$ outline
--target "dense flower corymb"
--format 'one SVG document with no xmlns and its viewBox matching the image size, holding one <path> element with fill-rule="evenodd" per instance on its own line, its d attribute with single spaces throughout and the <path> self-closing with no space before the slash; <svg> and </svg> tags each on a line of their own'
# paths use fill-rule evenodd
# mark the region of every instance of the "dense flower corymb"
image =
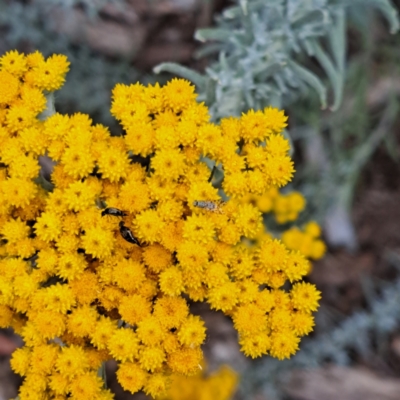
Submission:
<svg viewBox="0 0 400 400">
<path fill-rule="evenodd" d="M 319 293 L 313 285 L 302 283 L 301 279 L 309 270 L 309 262 L 290 234 L 283 238 L 290 248 L 264 231 L 261 206 L 248 197 L 265 198 L 291 180 L 294 170 L 287 141 L 281 134 L 287 120 L 282 111 L 269 107 L 261 111 L 250 111 L 239 118 L 225 118 L 219 124 L 211 123 L 206 105 L 197 102 L 194 87 L 186 80 L 174 79 L 164 86 L 115 85 L 111 110 L 127 133 L 114 138 L 105 127 L 93 124 L 89 116 L 79 113 L 69 116 L 56 113 L 41 121 L 38 114 L 44 109 L 46 96 L 63 84 L 68 67 L 67 58 L 56 55 L 45 60 L 40 53 L 26 55 L 11 51 L 0 59 L 0 274 L 1 327 L 10 326 L 24 338 L 25 347 L 15 352 L 12 359 L 12 369 L 25 377 L 19 399 L 43 398 L 108 399 L 113 395 L 102 387 L 96 371 L 105 360 L 115 359 L 119 365 L 117 377 L 122 386 L 133 393 L 141 389 L 155 397 L 166 391 L 172 376 L 197 374 L 202 360 L 201 346 L 206 336 L 204 324 L 199 317 L 191 315 L 188 301 L 207 301 L 213 309 L 221 310 L 232 318 L 243 352 L 252 358 L 267 354 L 280 359 L 289 357 L 297 351 L 301 337 L 311 331 L 314 323 L 311 313 L 318 308 Z M 281 222 L 293 219 L 304 205 L 298 196 L 290 201 L 290 207 L 275 206 Z M 46 155 L 57 161 L 48 183 L 39 174 L 38 156 Z M 221 179 L 215 180 L 205 161 L 215 166 Z M 316 258 L 324 251 L 315 243 L 310 255 Z M 316 226 L 307 226 L 307 231 L 316 238 Z M 282 288 L 287 280 L 294 285 L 290 292 Z"/>
</svg>

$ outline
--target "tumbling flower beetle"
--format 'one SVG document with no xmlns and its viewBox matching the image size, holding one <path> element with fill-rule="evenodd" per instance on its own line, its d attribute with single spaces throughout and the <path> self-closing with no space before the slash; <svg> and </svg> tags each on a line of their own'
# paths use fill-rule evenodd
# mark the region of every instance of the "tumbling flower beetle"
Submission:
<svg viewBox="0 0 400 400">
<path fill-rule="evenodd" d="M 221 214 L 223 213 L 221 206 L 223 203 L 224 202 L 205 201 L 194 201 L 193 204 L 196 207 L 198 207 L 206 210 L 209 211 Z"/>
<path fill-rule="evenodd" d="M 111 207 L 109 208 L 104 209 L 101 213 L 102 216 L 109 215 L 123 217 L 123 216 L 127 216 L 127 214 L 120 210 L 116 208 Z"/>
<path fill-rule="evenodd" d="M 131 231 L 128 227 L 125 226 L 123 221 L 120 221 L 119 225 L 120 229 L 121 236 L 127 241 L 133 244 L 137 244 L 140 248 L 140 244 L 139 242 L 133 235 Z"/>
</svg>

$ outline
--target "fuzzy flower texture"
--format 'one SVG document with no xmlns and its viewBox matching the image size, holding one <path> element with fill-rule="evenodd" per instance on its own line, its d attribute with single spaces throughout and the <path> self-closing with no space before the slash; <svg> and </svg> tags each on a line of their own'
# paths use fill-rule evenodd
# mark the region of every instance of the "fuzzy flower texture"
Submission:
<svg viewBox="0 0 400 400">
<path fill-rule="evenodd" d="M 93 124 L 89 116 L 79 113 L 70 116 L 57 113 L 44 118 L 47 97 L 63 85 L 70 64 L 64 55 L 54 55 L 46 59 L 38 52 L 26 55 L 11 51 L 0 58 L 0 253 L 0 327 L 11 327 L 23 338 L 25 345 L 13 353 L 11 364 L 14 371 L 24 377 L 19 394 L 20 400 L 39 399 L 113 399 L 97 372 L 104 361 L 113 359 L 118 362 L 117 377 L 123 388 L 133 393 L 141 390 L 153 397 L 162 396 L 176 375 L 196 375 L 203 359 L 201 347 L 206 338 L 206 330 L 201 317 L 190 314 L 189 301 L 202 301 L 230 316 L 238 333 L 242 351 L 253 358 L 268 354 L 279 359 L 288 358 L 298 350 L 301 337 L 312 331 L 320 294 L 313 284 L 302 282 L 310 267 L 308 259 L 298 250 L 291 250 L 264 230 L 262 212 L 255 204 L 242 200 L 249 195 L 260 196 L 289 182 L 294 174 L 293 162 L 288 154 L 289 144 L 281 133 L 287 120 L 282 111 L 269 107 L 261 111 L 250 111 L 238 118 L 225 118 L 219 124 L 211 123 L 207 106 L 196 101 L 194 87 L 186 80 L 174 79 L 162 87 L 117 84 L 113 91 L 112 112 L 124 129 L 124 136 L 111 136 L 106 126 Z M 40 175 L 39 156 L 49 157 L 56 163 L 48 182 Z M 217 188 L 205 161 L 213 162 L 223 179 Z M 107 206 L 121 210 L 115 214 L 104 211 Z"/>
</svg>

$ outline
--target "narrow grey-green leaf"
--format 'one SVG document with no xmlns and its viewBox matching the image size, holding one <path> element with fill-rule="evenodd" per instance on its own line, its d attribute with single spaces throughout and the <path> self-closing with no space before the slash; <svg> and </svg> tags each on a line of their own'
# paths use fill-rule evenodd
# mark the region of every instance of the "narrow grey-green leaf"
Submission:
<svg viewBox="0 0 400 400">
<path fill-rule="evenodd" d="M 337 77 L 338 83 L 333 88 L 335 95 L 333 104 L 331 107 L 331 111 L 336 111 L 339 107 L 341 103 L 343 95 L 345 76 L 345 68 L 346 46 L 346 16 L 344 10 L 342 9 L 336 11 L 334 22 L 334 27 L 329 31 L 328 38 L 329 43 L 334 61 L 336 65 Z"/>
<path fill-rule="evenodd" d="M 47 119 L 49 117 L 55 114 L 54 95 L 54 94 L 55 93 L 51 92 L 47 94 L 46 95 L 46 109 L 39 114 L 38 119 L 42 120 L 43 121 Z"/>
<path fill-rule="evenodd" d="M 254 68 L 253 72 L 254 76 L 262 80 L 264 80 L 271 76 L 271 75 L 276 73 L 286 65 L 287 64 L 283 62 L 279 62 L 267 63 L 266 62 L 261 64 Z"/>
<path fill-rule="evenodd" d="M 233 19 L 239 17 L 243 15 L 243 10 L 241 6 L 233 6 L 224 10 L 222 16 L 228 19 Z M 247 7 L 248 11 L 253 12 L 263 8 L 267 5 L 265 0 L 253 0 Z M 273 6 L 280 5 L 281 1 L 282 0 L 268 0 L 268 6 Z"/>
<path fill-rule="evenodd" d="M 217 28 L 203 28 L 205 29 L 200 29 L 195 32 L 194 38 L 199 41 L 204 42 L 210 40 L 225 41 L 229 39 L 232 35 L 232 31 L 227 29 Z"/>
<path fill-rule="evenodd" d="M 207 79 L 207 81 L 205 89 L 205 99 L 204 99 L 207 105 L 210 105 L 214 103 L 216 99 L 215 97 L 216 87 L 216 81 L 211 79 Z"/>
<path fill-rule="evenodd" d="M 346 15 L 344 9 L 339 9 L 335 11 L 335 16 L 334 27 L 328 32 L 329 45 L 331 49 L 334 60 L 338 69 L 342 71 L 344 70 L 345 63 L 346 45 Z"/>
<path fill-rule="evenodd" d="M 315 74 L 311 72 L 292 60 L 288 60 L 288 65 L 294 70 L 298 77 L 311 86 L 318 94 L 320 98 L 321 106 L 323 109 L 326 108 L 326 89 L 319 78 Z"/>
<path fill-rule="evenodd" d="M 379 9 L 384 14 L 390 25 L 390 31 L 392 34 L 398 32 L 400 25 L 399 20 L 398 13 L 396 9 L 389 0 L 350 0 L 352 1 L 346 0 L 336 0 L 335 3 L 340 6 L 364 6 L 362 7 L 369 6 L 373 6 Z"/>
<path fill-rule="evenodd" d="M 343 78 L 341 72 L 336 68 L 331 60 L 327 54 L 322 48 L 315 40 L 313 44 L 315 56 L 327 75 L 332 87 L 333 92 L 334 96 L 334 101 L 331 109 L 336 110 L 339 105 L 340 104 L 343 92 Z"/>
<path fill-rule="evenodd" d="M 329 20 L 329 14 L 326 10 L 320 9 L 316 9 L 318 10 L 313 10 L 306 14 L 301 15 L 300 17 L 293 20 L 292 23 L 292 27 L 293 29 L 297 29 L 303 27 L 308 24 L 314 24 L 319 23 L 323 24 L 328 22 Z"/>
<path fill-rule="evenodd" d="M 189 80 L 195 84 L 199 89 L 203 90 L 205 86 L 206 82 L 206 78 L 204 76 L 193 70 L 175 63 L 167 63 L 169 62 L 160 64 L 153 68 L 153 72 L 157 74 L 164 72 L 169 72 L 173 74 L 176 74 L 184 78 Z"/>
<path fill-rule="evenodd" d="M 195 51 L 193 55 L 195 59 L 199 59 L 217 53 L 223 49 L 223 45 L 220 43 L 214 43 L 206 45 L 198 50 Z"/>
</svg>

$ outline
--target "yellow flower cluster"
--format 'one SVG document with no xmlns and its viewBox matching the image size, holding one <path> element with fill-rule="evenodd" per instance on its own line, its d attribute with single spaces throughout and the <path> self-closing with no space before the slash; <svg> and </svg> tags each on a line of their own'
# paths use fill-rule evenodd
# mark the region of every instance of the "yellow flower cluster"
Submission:
<svg viewBox="0 0 400 400">
<path fill-rule="evenodd" d="M 310 221 L 312 222 L 307 223 L 302 230 L 296 227 L 293 227 L 283 233 L 281 238 L 283 243 L 291 250 L 296 250 L 300 251 L 303 255 L 310 259 L 317 260 L 323 257 L 326 251 L 326 246 L 324 242 L 320 239 L 321 234 L 321 230 L 319 225 L 314 221 Z"/>
<path fill-rule="evenodd" d="M 245 114 L 240 118 L 224 118 L 219 125 L 211 123 L 207 107 L 197 102 L 194 87 L 187 81 L 175 78 L 164 86 L 118 85 L 113 90 L 112 113 L 121 123 L 126 133 L 120 137 L 112 137 L 106 127 L 93 124 L 89 116 L 78 113 L 71 116 L 56 113 L 41 121 L 37 116 L 45 108 L 45 95 L 63 83 L 68 64 L 64 56 L 53 56 L 45 60 L 38 52 L 27 56 L 12 51 L 0 58 L 0 141 L 7 144 L 0 149 L 0 327 L 11 327 L 22 336 L 26 346 L 13 353 L 12 369 L 24 377 L 19 399 L 111 399 L 113 394 L 104 388 L 97 372 L 104 361 L 114 358 L 119 364 L 117 377 L 123 388 L 133 393 L 142 390 L 154 397 L 165 392 L 173 374 L 192 375 L 197 373 L 203 357 L 201 348 L 206 336 L 203 320 L 190 313 L 188 301 L 207 301 L 213 309 L 220 310 L 232 318 L 244 354 L 253 357 L 269 354 L 279 359 L 288 358 L 298 350 L 300 337 L 312 331 L 314 323 L 312 312 L 317 310 L 320 294 L 313 284 L 300 282 L 309 269 L 309 261 L 299 252 L 288 249 L 281 241 L 265 236 L 257 246 L 247 247 L 245 239 L 258 239 L 263 228 L 262 214 L 256 205 L 241 202 L 248 194 L 261 195 L 290 181 L 294 171 L 287 140 L 280 134 L 287 120 L 282 111 L 272 108 Z M 39 177 L 39 155 L 48 155 L 56 164 L 51 174 L 52 190 L 44 190 L 43 177 Z M 222 185 L 226 202 L 221 202 L 221 191 L 214 186 L 204 157 L 225 174 Z M 287 280 L 293 285 L 289 291 L 282 288 Z"/>
<path fill-rule="evenodd" d="M 249 196 L 243 199 L 243 201 L 251 202 L 257 206 L 262 213 L 273 213 L 277 223 L 282 224 L 295 221 L 298 217 L 300 212 L 304 210 L 306 203 L 304 196 L 300 192 L 294 191 L 287 194 L 280 193 L 277 187 L 272 187 L 263 194 L 259 196 Z"/>
<path fill-rule="evenodd" d="M 222 366 L 215 372 L 207 375 L 201 370 L 195 375 L 190 377 L 175 375 L 172 379 L 171 385 L 166 396 L 162 396 L 157 400 L 227 400 L 231 399 L 237 385 L 238 379 L 237 373 L 235 372 L 227 366 Z"/>
</svg>

